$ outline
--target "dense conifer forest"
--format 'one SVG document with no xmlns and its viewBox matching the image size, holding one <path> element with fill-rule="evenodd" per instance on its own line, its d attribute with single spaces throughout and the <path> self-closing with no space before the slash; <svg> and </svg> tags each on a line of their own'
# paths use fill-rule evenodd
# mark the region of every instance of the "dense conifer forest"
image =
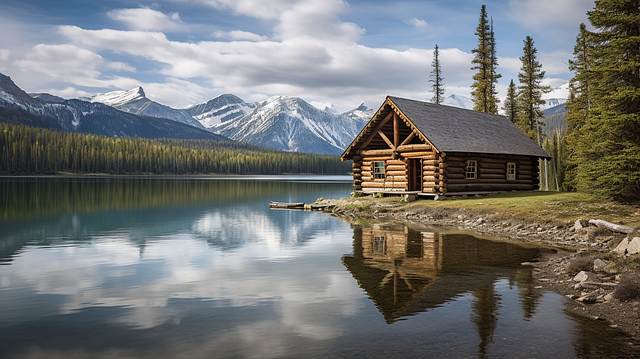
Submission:
<svg viewBox="0 0 640 359">
<path fill-rule="evenodd" d="M 47 129 L 0 123 L 0 173 L 19 174 L 88 173 L 136 174 L 320 174 L 347 174 L 351 168 L 350 162 L 341 162 L 339 157 L 285 152 L 233 141 L 169 139 L 115 138 L 88 134 L 63 132 Z"/>
</svg>

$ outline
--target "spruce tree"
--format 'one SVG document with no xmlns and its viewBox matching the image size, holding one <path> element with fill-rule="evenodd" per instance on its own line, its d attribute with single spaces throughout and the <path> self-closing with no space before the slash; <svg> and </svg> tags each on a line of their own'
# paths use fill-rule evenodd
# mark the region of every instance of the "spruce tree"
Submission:
<svg viewBox="0 0 640 359">
<path fill-rule="evenodd" d="M 505 111 L 505 115 L 512 123 L 517 124 L 518 118 L 517 90 L 517 88 L 512 78 L 507 91 L 506 98 L 503 105 L 503 110 Z"/>
<path fill-rule="evenodd" d="M 586 78 L 588 82 L 587 110 L 585 121 L 577 128 L 572 148 L 576 154 L 576 175 L 575 182 L 578 189 L 614 198 L 636 199 L 640 198 L 640 0 L 596 0 L 594 10 L 588 12 L 588 18 L 595 31 L 587 33 L 588 43 L 592 48 L 590 66 L 586 70 Z"/>
<path fill-rule="evenodd" d="M 536 139 L 539 145 L 541 144 L 540 126 L 544 124 L 539 121 L 543 117 L 543 113 L 539 106 L 546 102 L 542 99 L 542 95 L 551 91 L 551 87 L 542 85 L 541 82 L 546 72 L 542 70 L 542 65 L 537 61 L 536 50 L 534 46 L 534 40 L 528 35 L 524 41 L 523 55 L 520 59 L 522 64 L 518 77 L 520 84 L 518 87 L 519 92 L 518 97 L 518 103 L 520 107 L 520 117 L 518 123 L 521 129 L 532 139 Z"/>
<path fill-rule="evenodd" d="M 474 105 L 473 110 L 492 113 L 497 113 L 497 103 L 499 102 L 495 88 L 495 84 L 500 76 L 496 71 L 498 64 L 495 49 L 495 40 L 492 23 L 490 25 L 485 5 L 482 5 L 480 15 L 479 23 L 475 33 L 478 38 L 478 44 L 477 48 L 472 50 L 475 55 L 473 60 L 471 69 L 478 71 L 474 74 L 471 94 Z"/>
<path fill-rule="evenodd" d="M 444 82 L 442 76 L 442 72 L 440 63 L 439 58 L 439 51 L 438 46 L 436 43 L 432 64 L 432 68 L 429 82 L 433 82 L 432 91 L 434 95 L 431 101 L 437 104 L 441 104 L 444 100 L 443 96 L 445 92 L 444 86 Z"/>
<path fill-rule="evenodd" d="M 566 138 L 567 147 L 574 151 L 582 145 L 583 141 L 581 140 L 582 132 L 577 130 L 586 123 L 589 113 L 591 100 L 590 87 L 592 72 L 591 74 L 593 48 L 592 44 L 593 38 L 587 30 L 586 26 L 583 22 L 579 28 L 579 33 L 576 39 L 576 44 L 574 48 L 574 59 L 569 61 L 569 70 L 574 71 L 574 76 L 569 83 L 569 97 L 565 107 L 568 111 L 566 116 L 568 125 L 566 132 Z M 577 167 L 583 159 L 578 155 L 573 155 L 568 159 L 567 168 L 564 179 L 567 189 L 574 189 L 577 187 L 576 176 L 576 171 Z"/>
</svg>

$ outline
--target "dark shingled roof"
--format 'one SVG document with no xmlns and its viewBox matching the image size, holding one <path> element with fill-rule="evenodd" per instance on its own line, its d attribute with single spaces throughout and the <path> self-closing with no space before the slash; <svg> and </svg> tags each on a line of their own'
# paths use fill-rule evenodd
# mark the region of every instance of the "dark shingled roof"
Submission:
<svg viewBox="0 0 640 359">
<path fill-rule="evenodd" d="M 435 147 L 439 152 L 467 152 L 493 154 L 504 154 L 534 156 L 544 158 L 551 158 L 546 152 L 526 135 L 514 124 L 504 116 L 431 103 L 389 96 L 389 98 L 401 111 Z"/>
</svg>

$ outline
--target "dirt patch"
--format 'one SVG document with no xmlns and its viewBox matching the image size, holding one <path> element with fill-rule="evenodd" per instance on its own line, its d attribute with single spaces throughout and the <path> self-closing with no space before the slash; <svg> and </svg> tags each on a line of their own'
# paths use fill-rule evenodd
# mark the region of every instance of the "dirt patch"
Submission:
<svg viewBox="0 0 640 359">
<path fill-rule="evenodd" d="M 611 250 L 627 236 L 594 227 L 578 228 L 574 226 L 539 223 L 498 211 L 477 209 L 437 207 L 414 205 L 409 206 L 396 200 L 364 200 L 356 198 L 336 200 L 330 200 L 331 207 L 326 210 L 336 216 L 364 219 L 370 218 L 400 221 L 424 225 L 442 226 L 472 231 L 482 234 L 528 242 L 537 242 L 563 249 L 535 263 L 526 263 L 534 267 L 534 278 L 537 286 L 567 297 L 566 310 L 579 315 L 606 322 L 611 326 L 629 334 L 634 340 L 640 342 L 640 299 L 623 301 L 613 298 L 612 294 L 622 274 L 631 270 L 637 270 L 640 265 L 640 256 L 626 256 L 622 254 L 614 254 Z M 582 282 L 574 280 L 576 273 L 584 270 L 588 275 L 588 279 Z M 597 266 L 592 264 L 598 259 Z"/>
</svg>

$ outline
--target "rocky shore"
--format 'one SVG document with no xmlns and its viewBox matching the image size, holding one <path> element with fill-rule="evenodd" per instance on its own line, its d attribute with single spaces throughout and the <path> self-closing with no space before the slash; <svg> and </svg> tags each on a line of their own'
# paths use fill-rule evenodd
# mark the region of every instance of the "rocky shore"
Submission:
<svg viewBox="0 0 640 359">
<path fill-rule="evenodd" d="M 316 202 L 326 206 L 325 210 L 338 217 L 390 220 L 416 224 L 466 230 L 490 236 L 526 242 L 534 242 L 557 248 L 558 252 L 532 263 L 522 263 L 534 267 L 534 278 L 540 288 L 558 293 L 566 297 L 566 310 L 597 320 L 604 320 L 611 326 L 629 334 L 634 341 L 640 343 L 640 299 L 618 300 L 613 293 L 623 276 L 629 270 L 625 263 L 640 261 L 640 254 L 630 254 L 620 251 L 620 242 L 628 243 L 632 238 L 640 236 L 633 233 L 629 235 L 617 233 L 590 225 L 584 220 L 568 225 L 555 225 L 547 223 L 535 223 L 497 211 L 460 208 L 449 208 L 442 206 L 407 205 L 399 201 L 381 201 L 369 199 L 346 198 L 337 200 L 323 200 Z M 614 250 L 618 246 L 618 253 Z"/>
</svg>

